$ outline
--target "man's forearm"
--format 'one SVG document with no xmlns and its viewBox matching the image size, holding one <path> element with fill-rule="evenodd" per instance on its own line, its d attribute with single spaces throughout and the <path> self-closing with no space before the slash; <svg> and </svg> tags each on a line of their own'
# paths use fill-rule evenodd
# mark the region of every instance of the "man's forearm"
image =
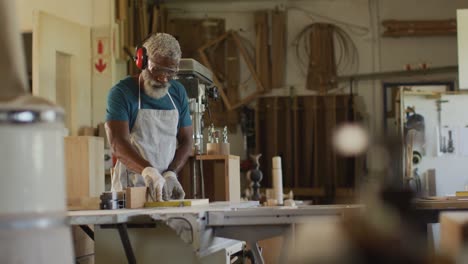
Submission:
<svg viewBox="0 0 468 264">
<path fill-rule="evenodd" d="M 151 164 L 139 154 L 137 150 L 134 148 L 130 142 L 130 136 L 129 125 L 127 121 L 107 121 L 105 124 L 106 131 L 112 150 L 113 154 L 130 170 L 137 173 L 141 174 L 144 168 L 151 166 Z"/>
<path fill-rule="evenodd" d="M 121 139 L 111 145 L 114 153 L 121 162 L 130 170 L 137 173 L 141 174 L 144 168 L 153 166 L 138 153 L 128 140 Z"/>
<path fill-rule="evenodd" d="M 169 170 L 173 171 L 177 174 L 180 172 L 191 154 L 192 150 L 192 144 L 189 142 L 186 143 L 181 145 L 180 144 L 175 153 L 174 159 L 168 167 L 167 170 Z"/>
</svg>

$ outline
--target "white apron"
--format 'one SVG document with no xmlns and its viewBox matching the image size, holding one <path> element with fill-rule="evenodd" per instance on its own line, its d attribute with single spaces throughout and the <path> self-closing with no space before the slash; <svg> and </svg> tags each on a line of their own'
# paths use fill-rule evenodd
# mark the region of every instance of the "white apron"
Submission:
<svg viewBox="0 0 468 264">
<path fill-rule="evenodd" d="M 141 94 L 139 86 L 139 102 L 137 117 L 130 134 L 130 140 L 133 147 L 137 150 L 139 154 L 161 173 L 166 170 L 173 159 L 175 154 L 177 143 L 177 130 L 179 115 L 178 111 L 171 96 L 167 93 L 174 107 L 174 110 L 163 110 L 141 109 Z M 112 178 L 111 176 L 112 191 L 121 191 L 128 186 L 129 187 L 145 186 L 145 182 L 142 176 L 138 173 L 128 170 L 123 163 L 117 161 Z"/>
</svg>

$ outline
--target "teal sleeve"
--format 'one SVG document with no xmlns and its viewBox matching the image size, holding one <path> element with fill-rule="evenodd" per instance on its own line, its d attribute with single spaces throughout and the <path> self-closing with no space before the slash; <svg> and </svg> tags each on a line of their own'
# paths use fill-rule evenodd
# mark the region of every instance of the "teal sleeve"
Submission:
<svg viewBox="0 0 468 264">
<path fill-rule="evenodd" d="M 106 121 L 114 120 L 115 121 L 129 121 L 130 117 L 129 116 L 129 106 L 125 96 L 123 92 L 115 85 L 110 91 L 107 98 Z"/>
<path fill-rule="evenodd" d="M 184 127 L 186 127 L 192 125 L 192 121 L 191 120 L 189 107 L 188 100 L 188 96 L 185 89 L 181 83 L 177 82 L 179 90 L 180 106 L 179 128 Z"/>
</svg>

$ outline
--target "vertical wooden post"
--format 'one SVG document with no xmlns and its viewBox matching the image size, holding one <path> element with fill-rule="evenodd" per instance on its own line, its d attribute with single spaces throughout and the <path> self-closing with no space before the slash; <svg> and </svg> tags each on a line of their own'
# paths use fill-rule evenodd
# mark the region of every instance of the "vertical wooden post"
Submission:
<svg viewBox="0 0 468 264">
<path fill-rule="evenodd" d="M 313 177 L 314 187 L 321 187 L 320 185 L 319 172 L 318 167 L 319 169 L 318 162 L 319 164 L 318 141 L 319 141 L 318 132 L 319 127 L 318 124 L 317 112 L 319 107 L 318 102 L 318 97 L 314 95 L 313 100 L 313 116 L 313 136 L 314 140 L 313 143 L 314 153 L 313 151 L 314 159 L 314 172 Z"/>
</svg>

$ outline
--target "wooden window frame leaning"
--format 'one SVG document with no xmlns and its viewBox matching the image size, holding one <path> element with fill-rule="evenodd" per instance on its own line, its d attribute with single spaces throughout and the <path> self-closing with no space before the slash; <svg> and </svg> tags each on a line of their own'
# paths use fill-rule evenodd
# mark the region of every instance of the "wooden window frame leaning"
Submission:
<svg viewBox="0 0 468 264">
<path fill-rule="evenodd" d="M 224 103 L 228 110 L 233 110 L 249 102 L 258 98 L 260 94 L 262 94 L 264 90 L 263 86 L 247 53 L 240 41 L 238 34 L 234 30 L 229 30 L 224 34 L 215 39 L 208 42 L 204 45 L 198 49 L 199 54 L 203 64 L 213 72 L 213 80 L 221 96 Z M 256 90 L 238 102 L 230 102 L 229 99 L 224 91 L 224 87 L 222 83 L 217 79 L 216 75 L 213 70 L 212 66 L 206 54 L 205 55 L 205 50 L 214 45 L 231 37 L 234 41 L 236 46 L 247 65 L 252 76 L 256 83 Z"/>
</svg>

